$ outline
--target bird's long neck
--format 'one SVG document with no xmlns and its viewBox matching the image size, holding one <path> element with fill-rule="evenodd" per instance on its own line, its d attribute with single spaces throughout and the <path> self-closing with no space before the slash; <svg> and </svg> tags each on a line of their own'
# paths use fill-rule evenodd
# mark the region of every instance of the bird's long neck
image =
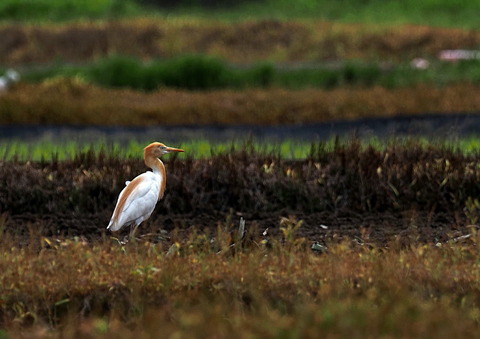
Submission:
<svg viewBox="0 0 480 339">
<path fill-rule="evenodd" d="M 157 157 L 146 154 L 144 159 L 145 165 L 152 169 L 155 174 L 162 174 L 162 176 L 165 172 L 165 167 L 162 161 L 159 159 Z"/>
<path fill-rule="evenodd" d="M 160 187 L 159 196 L 158 200 L 162 198 L 166 187 L 166 172 L 165 167 L 162 161 L 156 157 L 146 153 L 144 159 L 146 166 L 150 167 L 153 171 L 153 173 L 160 176 Z"/>
</svg>

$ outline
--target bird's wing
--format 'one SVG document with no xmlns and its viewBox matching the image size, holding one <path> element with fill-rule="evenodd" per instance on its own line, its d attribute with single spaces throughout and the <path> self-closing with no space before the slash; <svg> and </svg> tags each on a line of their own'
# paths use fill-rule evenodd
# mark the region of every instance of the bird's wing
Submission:
<svg viewBox="0 0 480 339">
<path fill-rule="evenodd" d="M 159 186 L 154 177 L 153 172 L 146 172 L 132 180 L 120 193 L 115 209 L 110 222 L 107 228 L 115 231 L 137 219 L 142 216 L 149 215 L 153 210 L 157 201 Z"/>
</svg>

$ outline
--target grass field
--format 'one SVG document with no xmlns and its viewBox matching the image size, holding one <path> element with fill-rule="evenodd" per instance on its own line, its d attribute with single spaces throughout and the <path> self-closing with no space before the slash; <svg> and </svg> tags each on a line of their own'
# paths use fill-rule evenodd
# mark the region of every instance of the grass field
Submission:
<svg viewBox="0 0 480 339">
<path fill-rule="evenodd" d="M 103 154 L 109 157 L 116 157 L 122 159 L 143 159 L 143 149 L 151 140 L 140 141 L 132 140 L 126 146 L 118 143 L 107 143 L 101 140 L 93 143 L 82 143 L 73 141 L 62 143 L 55 143 L 48 141 L 27 142 L 19 140 L 16 141 L 0 141 L 0 160 L 7 162 L 15 160 L 20 162 L 31 161 L 37 162 L 54 160 L 58 161 L 73 160 L 81 153 L 92 153 L 96 156 Z M 319 145 L 327 151 L 333 151 L 336 143 L 349 144 L 349 139 L 344 140 L 333 138 L 325 142 L 313 142 L 289 140 L 277 143 L 256 141 L 248 139 L 244 140 L 233 140 L 229 142 L 212 142 L 205 140 L 196 140 L 185 142 L 175 146 L 188 150 L 187 157 L 195 159 L 208 158 L 216 155 L 227 154 L 233 150 L 240 150 L 246 147 L 253 147 L 253 152 L 264 155 L 277 155 L 284 159 L 305 159 L 311 156 L 313 150 Z M 393 138 L 389 140 L 383 140 L 372 138 L 360 141 L 363 149 L 371 147 L 377 150 L 382 150 L 394 146 L 402 147 L 412 142 L 423 147 L 433 147 L 451 149 L 466 155 L 476 155 L 480 153 L 480 138 L 474 136 L 463 138 L 455 137 L 454 139 L 442 138 L 435 140 L 424 138 Z"/>
<path fill-rule="evenodd" d="M 145 242 L 123 246 L 109 239 L 93 242 L 44 238 L 32 239 L 27 247 L 20 247 L 3 235 L 0 244 L 0 311 L 1 336 L 9 338 L 21 336 L 73 338 L 83 336 L 133 338 L 157 336 L 194 337 L 276 338 L 281 337 L 384 337 L 475 337 L 479 332 L 480 310 L 478 305 L 480 272 L 477 257 L 479 246 L 476 234 L 466 242 L 437 245 L 415 245 L 403 249 L 392 243 L 386 248 L 356 244 L 352 242 L 329 243 L 326 253 L 311 251 L 309 242 L 299 238 L 292 238 L 292 226 L 283 222 L 285 234 L 282 238 L 266 240 L 256 239 L 243 247 L 230 247 L 231 236 L 220 228 L 212 239 L 194 232 L 184 241 L 174 243 L 171 247 Z"/>
<path fill-rule="evenodd" d="M 265 62 L 246 67 L 231 65 L 219 59 L 200 55 L 193 55 L 166 60 L 156 60 L 146 63 L 134 58 L 114 56 L 81 66 L 69 65 L 57 65 L 39 70 L 26 71 L 22 73 L 22 80 L 29 82 L 41 82 L 56 77 L 80 78 L 92 84 L 109 87 L 122 87 L 147 91 L 168 87 L 181 89 L 202 90 L 225 88 L 241 89 L 250 88 L 283 88 L 288 89 L 321 88 L 328 89 L 340 87 L 369 87 L 378 86 L 390 88 L 409 87 L 424 84 L 432 86 L 443 86 L 465 82 L 480 85 L 480 61 L 475 60 L 452 63 L 439 62 L 432 60 L 428 69 L 415 69 L 408 63 L 401 63 L 387 68 L 380 63 L 352 61 L 336 66 L 317 65 L 295 66 L 279 66 Z"/>
<path fill-rule="evenodd" d="M 246 4 L 236 12 L 230 10 L 214 12 L 213 14 L 220 18 L 227 18 L 235 20 L 246 18 L 272 18 L 293 19 L 297 18 L 333 20 L 342 22 L 397 24 L 413 23 L 434 26 L 444 26 L 470 28 L 478 28 L 474 13 L 480 9 L 480 2 L 476 0 L 471 2 L 464 0 L 457 2 L 453 5 L 449 0 L 430 0 L 419 3 L 412 0 L 402 1 L 361 1 L 357 0 L 347 1 L 326 1 L 304 0 L 296 1 L 293 5 L 291 0 L 267 0 L 262 3 Z M 210 11 L 205 10 L 196 12 L 206 17 L 212 15 Z M 189 10 L 182 12 L 189 16 Z"/>
<path fill-rule="evenodd" d="M 314 0 L 300 0 L 293 2 L 289 0 L 268 0 L 255 2 L 245 1 L 236 6 L 230 1 L 217 1 L 221 4 L 225 2 L 226 6 L 202 6 L 203 1 L 170 2 L 171 6 L 166 8 L 156 7 L 144 7 L 141 2 L 129 0 L 103 0 L 99 1 L 85 0 L 80 1 L 68 0 L 38 0 L 34 2 L 26 0 L 4 0 L 0 6 L 0 20 L 44 21 L 48 20 L 61 21 L 76 19 L 107 19 L 123 17 L 142 16 L 168 17 L 173 15 L 182 18 L 199 17 L 233 21 L 272 18 L 288 20 L 297 19 L 315 19 L 362 23 L 403 24 L 410 23 L 435 26 L 470 28 L 478 28 L 477 14 L 480 7 L 480 2 L 476 0 L 469 1 L 465 0 L 453 2 L 446 0 L 431 0 L 419 2 L 413 0 L 397 1 L 385 1 L 375 0 L 371 1 L 349 0 L 342 1 Z M 194 3 L 198 6 L 185 5 Z"/>
<path fill-rule="evenodd" d="M 124 148 L 119 143 L 107 144 L 103 141 L 83 144 L 76 142 L 69 142 L 62 144 L 47 142 L 39 142 L 31 143 L 19 141 L 10 141 L 0 142 L 0 158 L 4 161 L 18 160 L 19 161 L 39 161 L 43 160 L 48 161 L 55 159 L 61 161 L 74 159 L 81 152 L 92 152 L 97 155 L 103 153 L 110 157 L 143 159 L 143 149 L 150 141 L 145 141 L 141 143 L 137 141 L 132 141 Z M 206 158 L 216 155 L 229 152 L 233 149 L 239 149 L 244 147 L 247 142 L 238 140 L 224 143 L 213 143 L 206 140 L 194 140 L 196 141 L 185 142 L 175 146 L 182 148 L 188 149 L 187 157 L 196 158 Z M 287 141 L 276 144 L 252 141 L 255 151 L 264 154 L 281 154 L 282 157 L 293 159 L 301 159 L 306 158 L 311 150 L 312 143 L 308 142 L 303 142 Z M 475 150 L 480 147 L 480 141 L 475 139 L 464 142 L 469 145 L 469 150 Z M 326 147 L 329 149 L 333 148 L 334 140 L 328 142 Z M 165 143 L 169 144 L 167 140 Z"/>
</svg>

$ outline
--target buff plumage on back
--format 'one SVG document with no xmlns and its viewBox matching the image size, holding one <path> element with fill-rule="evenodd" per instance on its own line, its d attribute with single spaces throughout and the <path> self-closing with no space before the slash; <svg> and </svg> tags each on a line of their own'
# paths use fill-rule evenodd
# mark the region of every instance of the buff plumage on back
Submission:
<svg viewBox="0 0 480 339">
<path fill-rule="evenodd" d="M 127 200 L 132 200 L 135 196 L 135 191 L 143 181 L 141 176 L 138 176 L 130 182 L 127 185 L 122 191 L 119 196 L 118 201 L 113 214 L 110 222 L 107 228 L 112 231 L 116 231 L 120 229 L 123 225 L 119 221 L 121 214 L 126 211 L 127 205 Z M 134 219 L 130 221 L 131 223 Z"/>
<path fill-rule="evenodd" d="M 155 142 L 144 148 L 144 160 L 146 165 L 152 169 L 152 172 L 148 171 L 138 176 L 130 182 L 126 181 L 126 186 L 120 194 L 110 222 L 107 228 L 114 232 L 126 225 L 133 224 L 137 226 L 142 222 L 149 218 L 154 209 L 157 202 L 163 197 L 166 186 L 166 174 L 165 167 L 159 158 L 163 155 L 172 152 L 182 152 L 184 150 L 168 147 L 161 143 Z"/>
</svg>

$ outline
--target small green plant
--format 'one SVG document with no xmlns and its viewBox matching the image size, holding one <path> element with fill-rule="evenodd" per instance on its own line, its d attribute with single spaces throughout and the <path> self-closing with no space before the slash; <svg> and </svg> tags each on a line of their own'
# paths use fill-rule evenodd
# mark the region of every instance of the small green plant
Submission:
<svg viewBox="0 0 480 339">
<path fill-rule="evenodd" d="M 464 211 L 468 221 L 470 225 L 477 225 L 479 219 L 480 213 L 480 203 L 478 199 L 477 198 L 473 198 L 469 196 L 466 201 Z"/>
<path fill-rule="evenodd" d="M 298 239 L 296 234 L 299 229 L 302 225 L 303 224 L 303 220 L 297 220 L 294 216 L 290 216 L 288 217 L 282 217 L 280 221 L 280 229 L 282 233 L 284 242 L 288 245 L 290 246 L 295 245 Z"/>
</svg>

